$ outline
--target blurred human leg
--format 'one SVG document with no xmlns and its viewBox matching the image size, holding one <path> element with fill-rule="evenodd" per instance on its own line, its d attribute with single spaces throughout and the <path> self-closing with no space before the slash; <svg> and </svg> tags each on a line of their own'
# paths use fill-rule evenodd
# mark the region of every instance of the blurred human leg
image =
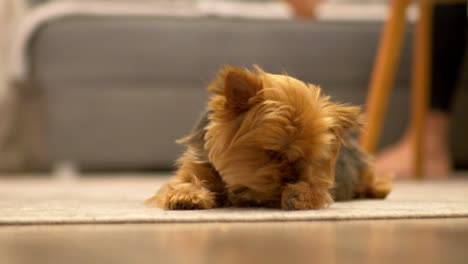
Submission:
<svg viewBox="0 0 468 264">
<path fill-rule="evenodd" d="M 466 4 L 457 4 L 455 5 L 439 5 L 435 7 L 434 16 L 432 54 L 431 95 L 430 109 L 426 119 L 426 126 L 424 139 L 424 149 L 425 155 L 423 167 L 426 177 L 446 177 L 450 174 L 452 163 L 448 146 L 449 125 L 451 108 L 464 51 L 466 38 Z M 397 176 L 403 177 L 411 175 L 411 144 L 413 133 L 409 127 L 398 142 L 382 151 L 377 157 L 376 165 L 378 173 L 395 172 Z"/>
</svg>

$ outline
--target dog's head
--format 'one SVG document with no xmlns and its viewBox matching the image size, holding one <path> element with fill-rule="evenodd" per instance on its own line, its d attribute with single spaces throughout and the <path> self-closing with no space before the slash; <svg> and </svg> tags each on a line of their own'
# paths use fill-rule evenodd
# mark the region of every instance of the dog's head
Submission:
<svg viewBox="0 0 468 264">
<path fill-rule="evenodd" d="M 300 81 L 289 76 L 268 74 L 258 67 L 253 71 L 228 66 L 222 69 L 208 89 L 213 95 L 208 105 L 212 112 L 209 117 L 211 122 L 206 129 L 205 144 L 210 160 L 227 185 L 230 199 L 235 205 L 244 206 L 249 205 L 278 206 L 283 186 L 301 180 L 305 180 L 319 188 L 332 188 L 334 180 L 334 166 L 341 142 L 341 136 L 346 129 L 360 126 L 360 108 L 333 103 L 328 96 L 322 96 L 320 88 Z"/>
</svg>

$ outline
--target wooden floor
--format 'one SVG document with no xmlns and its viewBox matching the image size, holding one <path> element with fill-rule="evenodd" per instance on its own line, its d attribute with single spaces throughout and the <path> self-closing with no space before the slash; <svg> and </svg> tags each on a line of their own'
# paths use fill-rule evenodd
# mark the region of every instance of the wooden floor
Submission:
<svg viewBox="0 0 468 264">
<path fill-rule="evenodd" d="M 180 224 L 143 224 L 77 225 L 7 226 L 0 226 L 0 263 L 10 264 L 27 263 L 218 263 L 386 263 L 468 263 L 468 218 L 460 219 L 381 220 L 363 221 L 252 223 Z"/>
</svg>

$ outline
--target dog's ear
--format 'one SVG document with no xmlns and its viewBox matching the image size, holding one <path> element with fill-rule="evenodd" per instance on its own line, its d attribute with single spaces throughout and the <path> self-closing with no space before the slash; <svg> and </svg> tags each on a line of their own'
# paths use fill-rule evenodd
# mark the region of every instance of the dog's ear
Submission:
<svg viewBox="0 0 468 264">
<path fill-rule="evenodd" d="M 331 97 L 326 95 L 322 95 L 321 88 L 313 85 L 309 84 L 310 91 L 312 94 L 311 104 L 319 107 L 321 113 L 326 117 L 324 120 L 327 120 L 326 125 L 327 128 L 334 133 L 339 137 L 343 136 L 343 132 L 349 129 L 355 129 L 359 130 L 363 127 L 364 121 L 364 115 L 360 106 L 355 106 L 334 102 Z"/>
<path fill-rule="evenodd" d="M 335 121 L 335 125 L 332 129 L 337 135 L 341 136 L 345 130 L 352 129 L 361 129 L 363 125 L 364 121 L 364 115 L 361 110 L 361 107 L 357 106 L 351 106 L 340 104 L 335 104 L 330 106 L 332 111 L 331 110 L 332 117 Z"/>
<path fill-rule="evenodd" d="M 258 92 L 262 89 L 262 83 L 261 78 L 256 74 L 244 69 L 230 67 L 225 69 L 224 76 L 224 92 L 226 99 L 226 108 L 240 112 L 248 110 L 250 106 L 250 99 L 256 96 Z"/>
</svg>

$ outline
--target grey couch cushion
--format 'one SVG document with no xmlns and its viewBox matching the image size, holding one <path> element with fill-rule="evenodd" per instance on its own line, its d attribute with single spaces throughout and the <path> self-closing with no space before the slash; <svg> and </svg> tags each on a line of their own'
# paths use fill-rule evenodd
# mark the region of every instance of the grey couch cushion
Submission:
<svg viewBox="0 0 468 264">
<path fill-rule="evenodd" d="M 31 44 L 32 75 L 33 87 L 43 94 L 46 101 L 47 163 L 63 160 L 76 161 L 82 168 L 97 169 L 132 169 L 154 167 L 170 167 L 182 149 L 173 141 L 189 131 L 207 99 L 205 88 L 219 67 L 225 64 L 244 66 L 257 64 L 272 72 L 287 72 L 303 80 L 321 85 L 326 93 L 330 94 L 338 100 L 360 104 L 364 103 L 378 38 L 382 24 L 378 22 L 332 22 L 304 23 L 285 20 L 274 20 L 224 19 L 213 17 L 198 18 L 118 17 L 97 18 L 86 16 L 71 16 L 53 22 L 42 28 L 36 35 Z M 386 144 L 398 137 L 406 121 L 410 60 L 410 45 L 408 36 L 404 45 L 402 59 L 386 121 L 382 144 Z"/>
</svg>

